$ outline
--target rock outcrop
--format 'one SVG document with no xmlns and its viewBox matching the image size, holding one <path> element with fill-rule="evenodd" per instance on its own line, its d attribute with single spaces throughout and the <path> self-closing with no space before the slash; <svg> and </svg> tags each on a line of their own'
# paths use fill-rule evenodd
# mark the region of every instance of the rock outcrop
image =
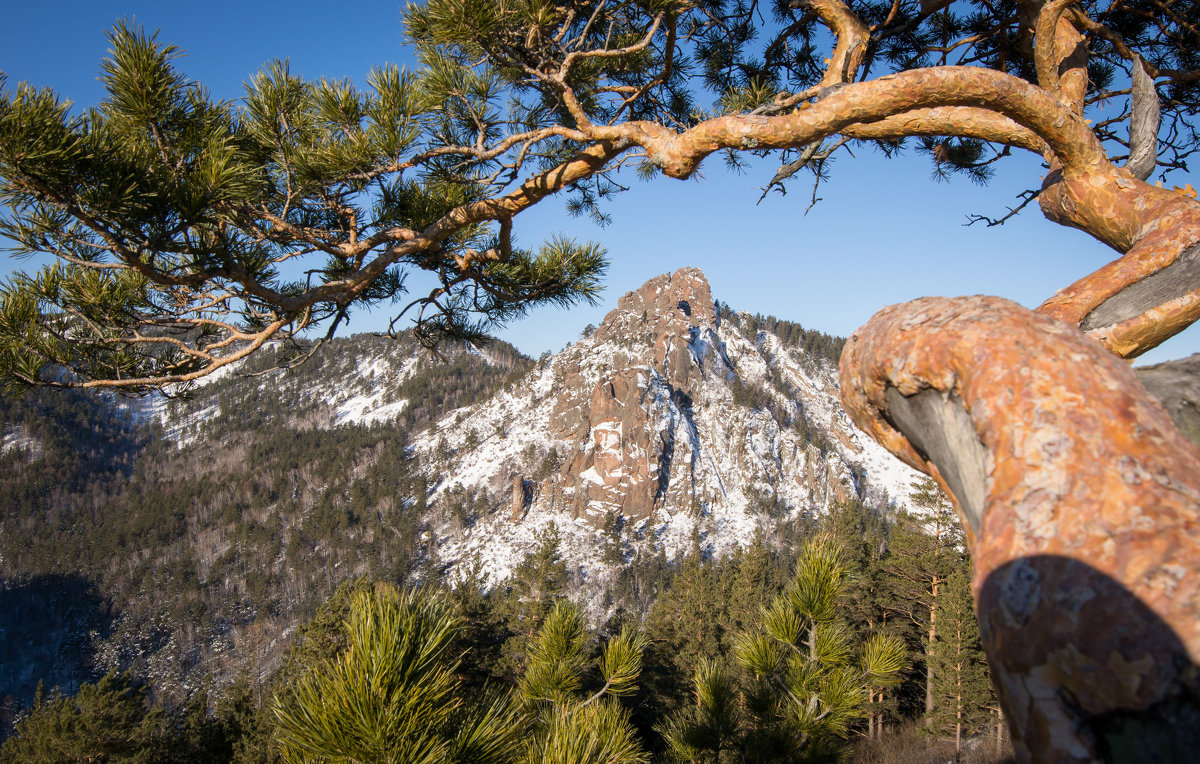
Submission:
<svg viewBox="0 0 1200 764">
<path fill-rule="evenodd" d="M 682 269 L 673 274 L 660 276 L 622 297 L 593 336 L 595 344 L 615 346 L 594 383 L 581 366 L 568 366 L 551 414 L 551 434 L 569 443 L 572 456 L 554 477 L 573 515 L 599 519 L 614 511 L 633 521 L 645 520 L 666 501 L 669 489 L 675 489 L 673 506 L 688 505 L 694 500 L 695 425 L 691 406 L 699 383 L 713 368 L 706 351 L 718 327 L 708 280 L 699 269 Z"/>
</svg>

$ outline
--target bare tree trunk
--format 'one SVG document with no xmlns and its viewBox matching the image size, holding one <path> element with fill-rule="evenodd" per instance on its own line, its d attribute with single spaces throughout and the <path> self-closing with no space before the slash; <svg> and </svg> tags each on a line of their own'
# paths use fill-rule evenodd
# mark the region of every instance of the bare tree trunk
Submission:
<svg viewBox="0 0 1200 764">
<path fill-rule="evenodd" d="M 936 624 L 936 607 L 939 594 L 940 578 L 934 574 L 931 589 L 931 599 L 929 608 L 930 614 L 929 626 L 927 632 L 926 665 L 927 672 L 925 694 L 925 714 L 924 725 L 928 728 L 932 723 L 932 715 L 935 709 L 934 691 L 935 679 L 935 671 L 933 663 L 933 657 L 934 641 L 937 635 Z"/>
<path fill-rule="evenodd" d="M 876 737 L 876 725 L 875 698 L 876 694 L 874 690 L 869 690 L 868 702 L 870 710 L 868 716 L 868 738 L 874 740 Z"/>
<path fill-rule="evenodd" d="M 994 709 L 996 714 L 996 722 L 994 740 L 994 754 L 999 755 L 1002 749 L 1003 735 L 1003 731 L 1005 728 L 1005 721 L 1003 711 L 998 704 Z"/>
<path fill-rule="evenodd" d="M 956 703 L 955 744 L 956 757 L 961 751 L 962 743 L 963 717 L 964 698 L 962 691 L 962 678 L 963 666 L 960 660 L 956 665 L 956 670 L 958 675 L 957 688 L 955 699 Z M 961 648 L 958 651 L 961 659 Z"/>
</svg>

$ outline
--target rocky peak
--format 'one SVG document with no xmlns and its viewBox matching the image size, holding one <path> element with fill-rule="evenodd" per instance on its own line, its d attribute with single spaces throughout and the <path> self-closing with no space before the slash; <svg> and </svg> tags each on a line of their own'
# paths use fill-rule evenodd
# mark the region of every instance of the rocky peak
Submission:
<svg viewBox="0 0 1200 764">
<path fill-rule="evenodd" d="M 680 322 L 691 327 L 708 325 L 715 321 L 714 304 L 709 283 L 701 270 L 693 267 L 679 269 L 674 274 L 662 274 L 648 281 L 638 289 L 628 292 L 618 300 L 617 307 L 607 315 L 602 328 L 609 328 L 620 319 L 622 313 L 637 315 L 645 314 L 654 316 L 663 327 Z"/>
<path fill-rule="evenodd" d="M 702 271 L 696 268 L 683 268 L 672 274 L 663 274 L 652 279 L 636 290 L 629 292 L 619 299 L 617 307 L 608 313 L 595 335 L 596 344 L 609 342 L 626 346 L 640 345 L 650 348 L 651 355 L 637 359 L 640 364 L 653 364 L 673 385 L 686 388 L 693 371 L 703 364 L 705 355 L 692 352 L 706 346 L 703 341 L 710 338 L 717 329 L 717 320 L 710 286 Z"/>
<path fill-rule="evenodd" d="M 586 355 L 563 364 L 565 375 L 550 419 L 553 436 L 572 442 L 571 455 L 553 480 L 555 503 L 599 523 L 614 511 L 634 520 L 646 519 L 667 499 L 669 490 L 675 487 L 676 499 L 690 505 L 694 498 L 683 487 L 690 472 L 688 443 L 694 441 L 691 414 L 695 383 L 704 376 L 707 349 L 718 327 L 709 283 L 700 269 L 686 268 L 657 277 L 623 296 L 586 344 Z M 598 355 L 602 364 L 593 363 Z"/>
</svg>

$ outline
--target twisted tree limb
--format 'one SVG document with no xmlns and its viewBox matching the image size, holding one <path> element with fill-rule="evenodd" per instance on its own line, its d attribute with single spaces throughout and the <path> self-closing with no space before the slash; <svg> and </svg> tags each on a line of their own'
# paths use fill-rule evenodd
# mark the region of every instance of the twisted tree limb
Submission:
<svg viewBox="0 0 1200 764">
<path fill-rule="evenodd" d="M 1200 561 L 1200 450 L 1183 437 L 1125 364 L 1070 326 L 997 297 L 927 298 L 883 310 L 850 339 L 840 365 L 843 401 L 855 422 L 907 463 L 932 475 L 951 496 L 964 523 L 975 566 L 973 587 L 984 641 L 1021 760 L 1065 762 L 1190 760 L 1200 745 Z"/>
</svg>

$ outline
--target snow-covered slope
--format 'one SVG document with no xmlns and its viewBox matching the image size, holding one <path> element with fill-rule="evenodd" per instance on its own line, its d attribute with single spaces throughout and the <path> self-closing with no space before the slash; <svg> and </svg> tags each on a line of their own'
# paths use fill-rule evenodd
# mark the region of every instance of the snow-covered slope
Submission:
<svg viewBox="0 0 1200 764">
<path fill-rule="evenodd" d="M 834 501 L 861 498 L 879 505 L 907 501 L 911 483 L 919 476 L 855 428 L 839 405 L 835 366 L 738 314 L 718 315 L 704 274 L 694 268 L 659 277 L 623 297 L 596 332 L 531 370 L 524 379 L 480 405 L 450 412 L 414 441 L 433 486 L 430 506 L 447 505 L 465 495 L 492 508 L 465 521 L 433 520 L 439 558 L 452 569 L 479 561 L 494 581 L 506 578 L 551 522 L 558 527 L 564 557 L 598 588 L 612 574 L 604 560 L 616 538 L 627 558 L 639 547 L 663 550 L 670 558 L 689 548 L 696 532 L 711 553 L 721 554 L 752 539 L 756 531 L 803 513 L 821 513 Z"/>
<path fill-rule="evenodd" d="M 195 441 L 206 424 L 226 415 L 236 417 L 245 411 L 266 412 L 272 419 L 296 430 L 321 429 L 348 425 L 391 426 L 413 403 L 405 397 L 404 384 L 422 373 L 433 374 L 458 367 L 486 366 L 501 373 L 526 365 L 511 346 L 479 349 L 464 345 L 445 344 L 435 357 L 407 334 L 394 339 L 371 335 L 355 335 L 330 341 L 316 351 L 312 358 L 290 369 L 276 368 L 287 365 L 285 353 L 299 354 L 276 343 L 241 364 L 226 367 L 184 389 L 172 389 L 163 394 L 135 400 L 119 399 L 115 401 L 143 420 L 159 423 L 165 437 L 182 448 Z"/>
<path fill-rule="evenodd" d="M 598 329 L 480 403 L 435 414 L 433 424 L 403 433 L 429 483 L 426 541 L 443 573 L 451 575 L 478 563 L 494 583 L 506 579 L 551 523 L 557 527 L 564 558 L 597 593 L 613 573 L 611 560 L 648 552 L 673 558 L 690 548 L 696 534 L 709 552 L 721 555 L 781 522 L 824 512 L 831 503 L 858 497 L 879 506 L 907 502 L 914 473 L 853 426 L 839 404 L 835 364 L 837 340 L 796 326 L 718 308 L 702 271 L 686 268 L 657 278 L 622 297 Z M 200 435 L 207 423 L 238 412 L 263 412 L 294 429 L 352 426 L 401 427 L 398 419 L 421 401 L 409 401 L 404 383 L 439 364 L 412 341 L 359 337 L 337 341 L 291 373 L 223 378 L 190 401 L 154 409 L 167 436 L 184 446 Z M 515 369 L 512 359 L 454 346 L 443 364 L 462 356 L 505 371 Z M 400 501 L 394 512 L 412 512 L 413 505 Z M 825 341 L 822 352 L 813 349 L 812 337 Z M 279 359 L 257 359 L 264 369 Z"/>
</svg>

